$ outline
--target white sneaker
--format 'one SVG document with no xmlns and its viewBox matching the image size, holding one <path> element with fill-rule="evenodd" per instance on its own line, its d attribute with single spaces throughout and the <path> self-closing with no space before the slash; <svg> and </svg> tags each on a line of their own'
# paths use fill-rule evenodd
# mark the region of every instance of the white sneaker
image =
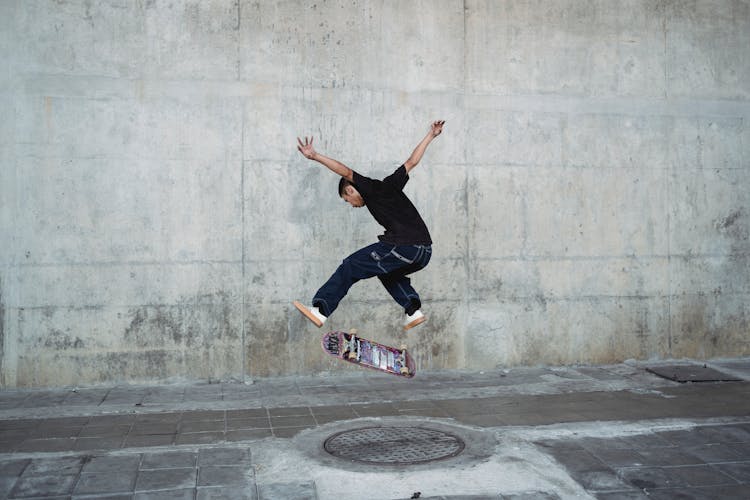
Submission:
<svg viewBox="0 0 750 500">
<path fill-rule="evenodd" d="M 323 325 L 328 318 L 320 312 L 318 307 L 312 307 L 308 308 L 299 302 L 294 300 L 293 304 L 302 314 L 319 328 L 323 326 Z"/>
<path fill-rule="evenodd" d="M 405 321 L 404 330 L 408 330 L 426 321 L 426 318 L 420 310 L 416 310 L 412 315 L 407 315 Z"/>
</svg>

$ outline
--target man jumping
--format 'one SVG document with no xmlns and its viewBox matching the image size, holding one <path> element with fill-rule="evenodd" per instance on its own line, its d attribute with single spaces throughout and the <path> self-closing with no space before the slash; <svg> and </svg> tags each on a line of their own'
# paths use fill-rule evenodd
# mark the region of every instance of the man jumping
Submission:
<svg viewBox="0 0 750 500">
<path fill-rule="evenodd" d="M 361 175 L 340 162 L 316 152 L 313 147 L 313 138 L 298 139 L 298 150 L 308 159 L 317 161 L 341 177 L 338 188 L 339 196 L 353 207 L 366 207 L 378 223 L 386 229 L 378 238 L 378 242 L 360 249 L 346 258 L 329 279 L 315 294 L 310 308 L 294 300 L 295 307 L 316 326 L 321 327 L 337 307 L 352 285 L 360 280 L 377 276 L 386 289 L 406 313 L 404 329 L 408 330 L 426 321 L 418 294 L 411 284 L 408 275 L 424 268 L 429 262 L 432 252 L 430 234 L 423 220 L 414 206 L 403 192 L 411 170 L 418 165 L 431 141 L 441 134 L 444 121 L 436 121 L 431 124 L 429 131 L 416 147 L 408 159 L 390 175 L 381 180 L 372 179 Z"/>
</svg>

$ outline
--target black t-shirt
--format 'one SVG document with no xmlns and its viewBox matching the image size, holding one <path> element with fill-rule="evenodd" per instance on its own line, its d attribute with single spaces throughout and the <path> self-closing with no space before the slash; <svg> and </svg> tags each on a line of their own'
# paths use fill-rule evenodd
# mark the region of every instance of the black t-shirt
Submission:
<svg viewBox="0 0 750 500">
<path fill-rule="evenodd" d="M 353 179 L 355 187 L 362 197 L 368 209 L 377 222 L 385 228 L 385 233 L 378 237 L 380 241 L 399 245 L 408 244 L 430 245 L 432 241 L 428 229 L 415 207 L 402 191 L 409 178 L 406 168 L 402 165 L 392 174 L 380 181 L 369 178 L 353 172 Z"/>
</svg>

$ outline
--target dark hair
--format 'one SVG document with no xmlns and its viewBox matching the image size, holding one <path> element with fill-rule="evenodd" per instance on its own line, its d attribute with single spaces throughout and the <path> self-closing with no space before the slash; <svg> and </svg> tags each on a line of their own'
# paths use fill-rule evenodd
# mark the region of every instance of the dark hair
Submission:
<svg viewBox="0 0 750 500">
<path fill-rule="evenodd" d="M 353 186 L 353 183 L 343 177 L 341 177 L 338 187 L 339 196 L 342 198 L 345 193 L 345 188 L 348 186 Z"/>
</svg>

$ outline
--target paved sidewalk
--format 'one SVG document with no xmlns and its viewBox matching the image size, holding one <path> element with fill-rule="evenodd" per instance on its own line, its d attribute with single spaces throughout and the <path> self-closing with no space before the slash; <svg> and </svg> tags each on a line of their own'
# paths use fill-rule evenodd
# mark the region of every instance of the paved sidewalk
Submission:
<svg viewBox="0 0 750 500">
<path fill-rule="evenodd" d="M 0 498 L 383 498 L 588 498 L 611 499 L 652 498 L 750 498 L 750 359 L 718 360 L 708 364 L 741 380 L 737 382 L 681 384 L 655 376 L 638 364 L 557 368 L 525 368 L 479 372 L 420 373 L 413 381 L 356 370 L 340 375 L 259 380 L 251 384 L 233 383 L 81 388 L 61 390 L 8 390 L 0 392 Z M 322 449 L 330 436 L 374 427 L 381 429 L 430 429 L 457 438 L 466 448 L 454 457 L 411 465 L 366 465 L 334 457 Z M 384 446 L 409 448 L 410 442 L 387 442 Z"/>
</svg>

